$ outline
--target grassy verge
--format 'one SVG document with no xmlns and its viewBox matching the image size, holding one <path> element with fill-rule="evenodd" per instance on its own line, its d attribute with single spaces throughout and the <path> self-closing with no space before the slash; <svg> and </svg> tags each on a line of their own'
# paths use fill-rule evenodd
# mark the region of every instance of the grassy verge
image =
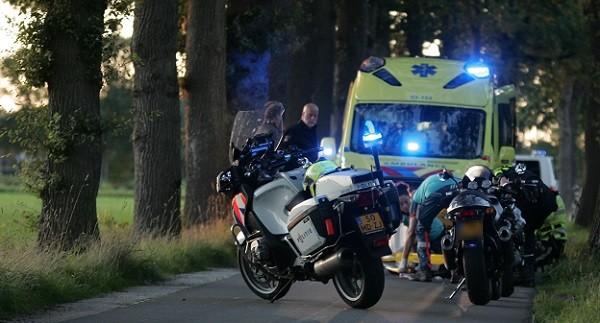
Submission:
<svg viewBox="0 0 600 323">
<path fill-rule="evenodd" d="M 223 266 L 234 265 L 234 249 L 228 229 L 228 220 L 218 220 L 211 224 L 185 231 L 179 239 L 172 240 L 162 239 L 148 239 L 135 242 L 130 239 L 127 230 L 117 227 L 102 236 L 102 241 L 80 254 L 65 253 L 49 254 L 37 252 L 34 247 L 25 245 L 8 248 L 0 245 L 0 320 L 10 318 L 16 315 L 31 313 L 54 304 L 73 301 L 116 290 L 129 286 L 142 284 L 161 280 L 173 274 L 201 270 L 211 266 Z"/>
<path fill-rule="evenodd" d="M 600 308 L 600 275 L 598 274 L 600 265 L 600 254 L 592 255 L 588 252 L 587 245 L 588 232 L 582 228 L 571 227 L 569 231 L 569 238 L 566 248 L 566 258 L 545 273 L 543 283 L 538 286 L 538 291 L 534 301 L 535 322 L 598 322 L 600 317 L 598 312 Z"/>
<path fill-rule="evenodd" d="M 0 244 L 21 244 L 36 238 L 37 228 L 41 206 L 41 200 L 34 194 L 13 189 L 9 190 L 2 190 L 0 186 Z M 106 188 L 102 188 L 97 199 L 97 207 L 98 217 L 101 233 L 110 230 L 114 227 L 126 228 L 132 223 L 133 211 L 133 193 L 129 191 Z"/>
</svg>

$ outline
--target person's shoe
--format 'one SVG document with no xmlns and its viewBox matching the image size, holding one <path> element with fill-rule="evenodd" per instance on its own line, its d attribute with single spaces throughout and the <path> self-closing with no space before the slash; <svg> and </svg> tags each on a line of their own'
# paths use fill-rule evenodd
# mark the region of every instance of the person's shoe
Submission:
<svg viewBox="0 0 600 323">
<path fill-rule="evenodd" d="M 420 270 L 410 276 L 409 280 L 413 281 L 426 282 L 431 282 L 433 276 L 431 270 L 427 269 L 423 270 Z"/>
</svg>

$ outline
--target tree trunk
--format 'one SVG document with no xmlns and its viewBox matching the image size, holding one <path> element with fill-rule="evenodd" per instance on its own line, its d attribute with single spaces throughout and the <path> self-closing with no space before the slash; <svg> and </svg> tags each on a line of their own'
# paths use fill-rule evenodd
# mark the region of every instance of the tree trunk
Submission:
<svg viewBox="0 0 600 323">
<path fill-rule="evenodd" d="M 292 56 L 294 51 L 293 42 L 296 38 L 295 29 L 290 19 L 289 14 L 295 4 L 292 0 L 271 0 L 262 5 L 270 6 L 271 24 L 273 29 L 280 28 L 282 29 L 272 31 L 281 33 L 279 38 L 272 43 L 269 49 L 270 57 L 268 68 L 268 99 L 282 102 L 286 108 L 287 117 L 284 120 L 284 126 L 287 127 L 297 122 L 300 116 L 301 107 L 291 106 L 289 98 L 288 87 L 290 76 Z M 278 25 L 283 21 L 289 24 L 284 27 Z"/>
<path fill-rule="evenodd" d="M 600 81 L 597 76 L 600 75 L 600 35 L 596 32 L 590 32 L 590 41 L 592 52 L 590 65 L 592 69 L 587 72 L 590 77 L 590 92 L 588 100 L 589 104 L 584 104 L 585 146 L 585 180 L 580 200 L 580 205 L 575 220 L 577 224 L 587 227 L 600 218 L 600 212 L 597 212 L 598 195 L 600 191 L 600 148 L 600 106 Z M 587 12 L 589 12 L 588 23 L 589 23 L 588 30 L 595 31 L 600 28 L 600 3 L 597 1 L 591 1 Z M 590 234 L 590 242 L 597 238 Z"/>
<path fill-rule="evenodd" d="M 132 45 L 132 51 L 135 57 L 134 94 L 133 106 L 134 122 L 133 136 L 135 193 L 134 212 L 135 230 L 137 234 L 170 235 L 178 235 L 181 229 L 180 212 L 181 179 L 180 144 L 180 119 L 176 65 L 176 55 L 178 28 L 178 5 L 176 0 L 139 0 L 135 5 L 134 35 Z"/>
<path fill-rule="evenodd" d="M 565 204 L 567 214 L 571 215 L 573 211 L 574 199 L 574 190 L 576 175 L 576 134 L 577 130 L 576 119 L 577 118 L 576 109 L 573 98 L 573 93 L 575 81 L 573 76 L 569 76 L 567 72 L 562 78 L 563 86 L 561 93 L 561 98 L 558 110 L 558 115 L 559 133 L 560 137 L 559 142 L 559 170 L 560 192 Z"/>
<path fill-rule="evenodd" d="M 391 7 L 387 1 L 382 2 L 379 0 L 369 0 L 369 32 L 367 44 L 368 44 L 367 54 L 371 56 L 386 57 L 390 57 L 390 26 L 393 22 L 389 14 Z"/>
<path fill-rule="evenodd" d="M 407 2 L 407 31 L 406 29 L 407 36 L 406 45 L 410 56 L 413 57 L 418 56 L 422 56 L 423 44 L 425 37 L 423 30 L 423 20 L 426 17 L 423 12 L 422 7 L 422 3 L 419 1 L 411 1 L 413 0 Z"/>
<path fill-rule="evenodd" d="M 65 250 L 71 249 L 88 240 L 99 238 L 96 209 L 96 200 L 101 170 L 101 132 L 99 102 L 99 93 L 102 83 L 100 67 L 102 52 L 103 15 L 106 8 L 106 0 L 85 1 L 64 0 L 48 7 L 46 22 L 49 33 L 49 48 L 52 54 L 48 81 L 49 111 L 53 120 L 57 121 L 54 136 L 63 141 L 64 146 L 50 148 L 48 159 L 48 183 L 41 193 L 42 205 L 38 243 L 41 248 L 59 248 Z"/>
<path fill-rule="evenodd" d="M 336 53 L 335 72 L 334 95 L 334 109 L 331 121 L 331 134 L 340 141 L 343 121 L 343 113 L 348 93 L 348 87 L 355 77 L 362 60 L 366 58 L 367 34 L 368 8 L 368 0 L 338 0 L 336 9 L 337 17 Z"/>
<path fill-rule="evenodd" d="M 580 200 L 578 212 L 575 219 L 576 223 L 582 226 L 588 226 L 592 223 L 594 208 L 596 204 L 596 199 L 599 191 L 600 179 L 600 151 L 597 147 L 600 147 L 600 114 L 597 107 L 600 107 L 600 98 L 598 94 L 600 90 L 600 86 L 593 84 L 590 101 L 590 105 L 585 106 L 584 118 L 585 126 L 585 168 L 586 176 Z"/>
<path fill-rule="evenodd" d="M 333 81 L 335 36 L 335 16 L 333 0 L 321 0 L 308 3 L 305 8 L 307 19 L 298 31 L 298 39 L 304 39 L 303 45 L 294 53 L 291 64 L 288 89 L 289 99 L 286 119 L 295 122 L 300 115 L 302 106 L 309 102 L 313 102 L 319 106 L 318 137 L 328 136 L 333 102 Z"/>
<path fill-rule="evenodd" d="M 589 243 L 590 249 L 597 252 L 600 251 L 600 187 L 596 190 L 599 192 L 596 198 L 596 203 L 593 214 L 593 221 L 592 226 L 589 237 Z"/>
<path fill-rule="evenodd" d="M 226 58 L 225 53 L 225 0 L 200 1 L 196 0 L 188 0 L 188 25 L 186 47 L 187 58 L 186 67 L 186 88 L 189 99 L 189 106 L 185 111 L 185 131 L 186 149 L 185 153 L 186 181 L 187 182 L 184 207 L 185 218 L 188 224 L 203 222 L 217 214 L 209 214 L 211 195 L 215 194 L 215 179 L 218 172 L 226 168 L 228 164 L 228 141 L 230 129 L 230 118 L 226 104 L 225 77 Z"/>
</svg>

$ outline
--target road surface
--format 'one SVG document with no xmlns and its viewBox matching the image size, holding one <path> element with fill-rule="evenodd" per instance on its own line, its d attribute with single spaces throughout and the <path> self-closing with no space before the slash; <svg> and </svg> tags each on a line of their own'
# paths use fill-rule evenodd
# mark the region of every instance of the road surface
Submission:
<svg viewBox="0 0 600 323">
<path fill-rule="evenodd" d="M 50 312 L 25 321 L 50 322 L 64 321 L 69 322 L 530 322 L 532 301 L 534 289 L 517 287 L 513 296 L 494 301 L 485 306 L 471 305 L 465 292 L 459 293 L 454 300 L 448 301 L 444 299 L 453 289 L 447 282 L 439 281 L 428 283 L 410 282 L 386 273 L 386 284 L 383 296 L 379 303 L 368 310 L 357 310 L 349 308 L 337 295 L 332 283 L 300 282 L 294 284 L 286 297 L 272 304 L 257 297 L 248 290 L 239 274 L 232 269 L 217 271 L 217 278 L 204 280 L 200 286 L 192 280 L 184 284 L 166 284 L 156 289 L 141 287 L 132 295 L 117 293 L 96 300 L 96 308 L 92 305 L 94 300 L 79 302 L 79 311 L 76 303 L 61 310 Z"/>
</svg>

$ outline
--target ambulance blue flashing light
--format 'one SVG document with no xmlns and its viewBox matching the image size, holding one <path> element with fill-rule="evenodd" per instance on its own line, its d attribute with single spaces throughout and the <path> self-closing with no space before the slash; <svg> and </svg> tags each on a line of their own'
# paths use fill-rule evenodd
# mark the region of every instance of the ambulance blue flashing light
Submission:
<svg viewBox="0 0 600 323">
<path fill-rule="evenodd" d="M 474 77 L 479 78 L 486 78 L 490 76 L 490 71 L 489 67 L 481 63 L 475 63 L 473 64 L 467 64 L 465 67 L 466 72 Z"/>
<path fill-rule="evenodd" d="M 419 143 L 415 142 L 408 142 L 406 146 L 406 149 L 411 152 L 415 152 L 419 151 L 420 147 Z"/>
</svg>

